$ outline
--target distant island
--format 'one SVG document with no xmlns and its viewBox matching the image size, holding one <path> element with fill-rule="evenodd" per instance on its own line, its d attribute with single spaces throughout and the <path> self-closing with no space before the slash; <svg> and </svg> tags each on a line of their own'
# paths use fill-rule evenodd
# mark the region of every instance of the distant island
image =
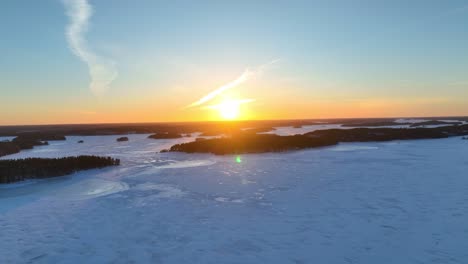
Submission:
<svg viewBox="0 0 468 264">
<path fill-rule="evenodd" d="M 351 123 L 342 124 L 342 127 L 376 127 L 391 126 L 395 126 L 410 125 L 414 123 L 404 122 L 396 122 L 392 120 L 384 121 L 386 120 L 382 121 L 377 121 L 357 122 L 349 122 Z"/>
<path fill-rule="evenodd" d="M 449 121 L 451 122 L 446 121 L 430 120 L 431 121 L 426 121 L 414 123 L 409 126 L 412 127 L 418 127 L 431 126 L 448 125 L 446 126 L 455 125 L 461 125 L 462 123 L 463 122 L 455 121 Z"/>
<path fill-rule="evenodd" d="M 181 134 L 172 132 L 168 132 L 164 133 L 158 133 L 148 136 L 148 138 L 155 139 L 172 139 L 181 138 L 182 136 Z"/>
<path fill-rule="evenodd" d="M 120 137 L 115 140 L 118 142 L 124 142 L 129 141 L 129 138 L 127 137 Z"/>
<path fill-rule="evenodd" d="M 192 153 L 211 153 L 219 155 L 228 154 L 258 153 L 267 152 L 276 152 L 334 145 L 340 142 L 359 142 L 382 141 L 422 139 L 429 139 L 446 138 L 452 136 L 464 136 L 468 135 L 468 125 L 454 126 L 447 126 L 435 128 L 410 128 L 406 129 L 396 128 L 367 128 L 339 129 L 317 130 L 303 135 L 287 136 L 282 136 L 265 134 L 239 133 L 226 137 L 201 140 L 174 145 L 168 150 L 164 150 L 164 152 L 168 151 Z"/>
<path fill-rule="evenodd" d="M 287 136 L 281 136 L 270 134 L 264 134 L 243 133 L 228 137 L 192 141 L 188 143 L 177 144 L 171 147 L 169 151 L 193 153 L 211 153 L 219 155 L 228 154 L 253 153 L 286 151 L 293 149 L 299 149 L 334 145 L 338 143 L 336 140 L 330 139 L 325 139 L 309 137 L 303 135 Z"/>
<path fill-rule="evenodd" d="M 0 184 L 12 183 L 29 179 L 40 179 L 67 175 L 78 171 L 120 165 L 120 160 L 109 157 L 87 156 L 79 156 L 77 157 L 51 158 L 33 158 L 10 160 L 0 160 Z"/>
</svg>

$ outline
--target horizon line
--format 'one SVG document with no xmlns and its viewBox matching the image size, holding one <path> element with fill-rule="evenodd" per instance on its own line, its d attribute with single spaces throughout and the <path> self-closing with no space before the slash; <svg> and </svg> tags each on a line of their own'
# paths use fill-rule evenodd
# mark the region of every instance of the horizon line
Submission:
<svg viewBox="0 0 468 264">
<path fill-rule="evenodd" d="M 18 127 L 25 126 L 23 127 L 34 126 L 68 126 L 91 125 L 134 125 L 157 124 L 182 124 L 205 123 L 225 123 L 248 122 L 257 122 L 280 121 L 312 121 L 335 120 L 348 120 L 371 119 L 417 119 L 454 118 L 468 118 L 468 114 L 466 115 L 436 116 L 402 116 L 380 117 L 343 117 L 321 118 L 307 118 L 265 119 L 249 119 L 227 120 L 212 120 L 178 121 L 160 121 L 138 122 L 113 122 L 91 123 L 50 123 L 28 124 L 0 124 L 0 128 L 5 127 Z"/>
</svg>

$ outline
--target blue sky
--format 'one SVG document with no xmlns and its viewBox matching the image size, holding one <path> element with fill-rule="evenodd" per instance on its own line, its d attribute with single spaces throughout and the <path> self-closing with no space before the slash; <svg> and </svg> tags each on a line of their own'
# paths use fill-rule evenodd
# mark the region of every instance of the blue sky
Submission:
<svg viewBox="0 0 468 264">
<path fill-rule="evenodd" d="M 332 105 L 347 104 L 351 107 L 364 107 L 372 116 L 372 102 L 387 106 L 384 112 L 379 106 L 375 110 L 383 116 L 468 114 L 468 2 L 464 1 L 129 1 L 89 1 L 93 11 L 85 37 L 88 45 L 95 53 L 114 62 L 118 71 L 118 76 L 104 95 L 97 96 L 90 91 L 88 68 L 70 49 L 65 33 L 69 21 L 62 0 L 41 1 L 7 0 L 0 4 L 0 48 L 2 55 L 0 62 L 0 88 L 2 99 L 0 107 L 0 123 L 60 123 L 68 121 L 56 112 L 66 113 L 72 122 L 115 121 L 133 121 L 110 118 L 137 108 L 141 111 L 155 111 L 156 115 L 138 121 L 162 121 L 203 119 L 203 112 L 189 113 L 178 112 L 180 108 L 198 99 L 215 88 L 236 78 L 247 68 L 255 67 L 279 59 L 278 63 L 255 80 L 235 89 L 240 93 L 256 99 L 258 117 L 274 117 L 268 115 L 277 104 L 274 97 L 285 98 L 290 106 L 295 102 L 303 116 L 297 113 L 285 114 L 285 118 L 327 117 L 325 107 L 338 116 L 340 108 Z M 156 113 L 170 108 L 172 115 L 163 116 Z M 365 115 L 366 111 L 361 109 L 355 116 Z M 317 107 L 307 110 L 308 104 L 313 104 Z"/>
</svg>

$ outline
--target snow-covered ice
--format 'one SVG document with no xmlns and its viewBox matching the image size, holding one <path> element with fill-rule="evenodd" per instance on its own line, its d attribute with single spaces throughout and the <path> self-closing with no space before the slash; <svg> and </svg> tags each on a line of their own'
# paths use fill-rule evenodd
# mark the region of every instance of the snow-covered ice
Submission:
<svg viewBox="0 0 468 264">
<path fill-rule="evenodd" d="M 5 141 L 10 141 L 16 137 L 12 136 L 0 136 L 0 142 Z"/>
<path fill-rule="evenodd" d="M 49 146 L 42 146 L 3 158 L 38 157 L 56 157 L 81 154 L 108 155 L 122 160 L 121 166 L 81 172 L 65 177 L 0 186 L 0 263 L 371 263 L 468 263 L 468 143 L 459 138 L 371 143 L 348 143 L 330 147 L 285 153 L 241 155 L 242 162 L 238 163 L 235 156 L 217 156 L 205 154 L 158 153 L 173 144 L 194 139 L 188 138 L 165 140 L 147 139 L 147 135 L 129 135 L 130 142 L 116 142 L 116 136 L 67 137 L 67 141 L 51 141 Z"/>
</svg>

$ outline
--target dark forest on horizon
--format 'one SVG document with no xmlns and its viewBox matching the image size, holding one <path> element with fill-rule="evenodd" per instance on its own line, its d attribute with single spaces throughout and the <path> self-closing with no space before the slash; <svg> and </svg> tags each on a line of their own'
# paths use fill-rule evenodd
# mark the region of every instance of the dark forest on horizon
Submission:
<svg viewBox="0 0 468 264">
<path fill-rule="evenodd" d="M 300 135 L 286 136 L 280 136 L 272 134 L 258 134 L 245 132 L 234 134 L 230 137 L 226 137 L 207 139 L 201 139 L 187 143 L 177 144 L 173 146 L 168 150 L 163 150 L 163 152 L 171 151 L 174 152 L 199 153 L 212 153 L 217 155 L 272 152 L 277 152 L 335 145 L 341 142 L 377 142 L 397 140 L 436 139 L 468 135 L 468 124 L 466 125 L 458 125 L 430 128 L 364 128 L 342 129 L 332 129 L 318 130 Z"/>
<path fill-rule="evenodd" d="M 182 122 L 164 123 L 130 123 L 108 124 L 70 124 L 48 125 L 28 125 L 0 126 L 0 136 L 17 136 L 25 134 L 38 133 L 45 135 L 62 135 L 69 136 L 74 135 L 78 136 L 97 135 L 113 135 L 136 134 L 175 133 L 182 134 L 200 132 L 210 134 L 216 133 L 221 130 L 231 129 L 235 130 L 245 128 L 267 129 L 272 127 L 285 126 L 299 127 L 309 125 L 332 124 L 342 124 L 345 126 L 381 126 L 394 125 L 397 118 L 337 118 L 335 119 L 319 119 L 285 120 L 249 120 L 227 121 Z M 417 119 L 423 119 L 431 121 L 441 120 L 468 121 L 468 117 L 414 117 Z"/>
<path fill-rule="evenodd" d="M 89 156 L 78 156 L 76 157 L 52 158 L 31 158 L 7 160 L 0 160 L 0 184 L 17 182 L 29 179 L 40 179 L 67 175 L 78 171 L 92 169 L 101 168 L 109 166 L 116 166 L 120 165 L 120 160 L 109 157 Z"/>
</svg>

